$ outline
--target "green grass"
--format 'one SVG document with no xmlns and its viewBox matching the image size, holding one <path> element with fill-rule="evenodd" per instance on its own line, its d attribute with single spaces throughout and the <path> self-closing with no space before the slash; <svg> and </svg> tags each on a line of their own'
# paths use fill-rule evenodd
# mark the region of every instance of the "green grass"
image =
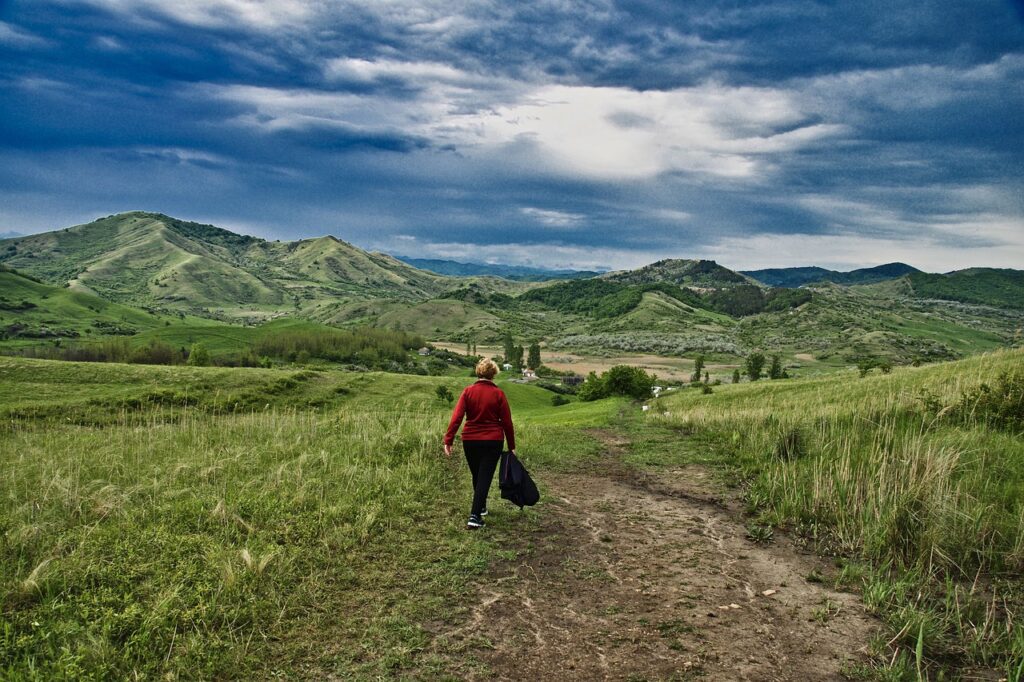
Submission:
<svg viewBox="0 0 1024 682">
<path fill-rule="evenodd" d="M 522 515 L 496 503 L 487 535 L 460 530 L 470 493 L 462 458 L 442 459 L 439 446 L 451 406 L 435 397 L 438 384 L 457 393 L 473 379 L 328 370 L 162 367 L 0 358 L 0 677 L 15 679 L 163 677 L 192 679 L 265 677 L 414 678 L 487 673 L 424 628 L 463 619 L 472 580 L 532 528 L 544 505 Z M 789 527 L 844 558 L 838 581 L 861 590 L 866 604 L 890 624 L 895 650 L 878 647 L 886 662 L 871 673 L 897 680 L 922 670 L 930 677 L 974 664 L 1000 668 L 1013 680 L 1024 640 L 1016 615 L 1024 602 L 1020 573 L 1024 560 L 1024 453 L 1019 435 L 996 429 L 952 406 L 973 388 L 1023 364 L 1024 350 L 858 378 L 854 372 L 810 379 L 717 386 L 711 396 L 686 388 L 655 401 L 649 413 L 621 398 L 551 407 L 551 392 L 498 377 L 516 416 L 518 450 L 545 490 L 543 471 L 577 467 L 595 459 L 603 447 L 586 429 L 615 427 L 632 440 L 624 460 L 640 468 L 697 464 L 717 468 L 744 485 L 754 536 L 770 543 L 774 526 Z"/>
<path fill-rule="evenodd" d="M 14 326 L 21 327 L 28 331 L 11 331 L 10 335 L 17 340 L 4 342 L 5 346 L 40 342 L 33 336 L 51 335 L 59 337 L 80 336 L 86 337 L 101 336 L 115 330 L 128 334 L 162 326 L 168 323 L 180 323 L 178 316 L 154 313 L 110 302 L 91 294 L 53 286 L 34 281 L 17 273 L 0 269 L 0 330 Z M 201 324 L 206 321 L 192 320 Z"/>
<path fill-rule="evenodd" d="M 437 400 L 434 390 L 442 382 L 457 392 L 472 379 L 360 373 L 92 364 L 0 358 L 0 487 L 0 606 L 0 678 L 17 679 L 165 677 L 195 679 L 285 676 L 360 678 L 437 675 L 444 650 L 424 648 L 432 640 L 423 623 L 459 619 L 470 580 L 508 547 L 508 538 L 530 531 L 534 516 L 495 503 L 488 535 L 464 533 L 462 524 L 470 493 L 462 458 L 443 459 L 440 444 L 451 406 Z M 531 466 L 554 466 L 595 455 L 599 445 L 578 435 L 578 426 L 616 408 L 612 402 L 550 408 L 550 393 L 532 386 L 505 384 L 519 427 L 520 453 Z M 546 423 L 532 420 L 547 411 Z"/>
<path fill-rule="evenodd" d="M 761 523 L 789 526 L 819 543 L 818 547 L 866 562 L 872 569 L 860 580 L 867 604 L 890 622 L 904 653 L 920 645 L 931 673 L 968 664 L 1003 667 L 1010 676 L 1016 661 L 1024 660 L 1024 624 L 1014 618 L 1024 603 L 1024 448 L 1020 433 L 1002 429 L 958 407 L 982 382 L 993 386 L 1001 373 L 1022 371 L 1024 351 L 1016 350 L 980 356 L 957 362 L 860 378 L 853 372 L 812 379 L 719 386 L 711 396 L 690 390 L 656 400 L 650 419 L 659 427 L 691 431 L 717 444 L 723 461 L 740 470 L 748 482 L 747 501 Z"/>
</svg>

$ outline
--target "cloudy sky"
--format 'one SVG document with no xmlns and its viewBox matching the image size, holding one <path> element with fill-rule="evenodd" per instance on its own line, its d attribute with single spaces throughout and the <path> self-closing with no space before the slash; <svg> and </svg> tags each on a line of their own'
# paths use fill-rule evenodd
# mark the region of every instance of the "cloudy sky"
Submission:
<svg viewBox="0 0 1024 682">
<path fill-rule="evenodd" d="M 39 232 L 131 209 L 152 210 L 270 238 L 292 239 L 330 233 L 363 247 L 416 256 L 582 268 L 634 267 L 664 257 L 706 257 L 737 268 L 815 265 L 848 268 L 901 260 L 934 272 L 979 265 L 1024 268 L 1024 3 L 1005 0 L 875 2 L 587 0 L 496 1 L 326 0 L 0 0 L 0 231 Z"/>
</svg>

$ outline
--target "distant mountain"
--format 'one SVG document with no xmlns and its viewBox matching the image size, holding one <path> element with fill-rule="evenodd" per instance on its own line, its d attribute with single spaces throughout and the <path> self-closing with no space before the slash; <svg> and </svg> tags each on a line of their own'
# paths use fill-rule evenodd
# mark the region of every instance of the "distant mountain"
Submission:
<svg viewBox="0 0 1024 682">
<path fill-rule="evenodd" d="M 726 268 L 711 260 L 665 259 L 634 270 L 618 271 L 601 275 L 601 279 L 624 284 L 650 284 L 663 283 L 696 288 L 726 288 L 742 285 L 758 284 L 744 275 Z"/>
<path fill-rule="evenodd" d="M 544 281 L 558 279 L 576 279 L 593 277 L 601 274 L 601 272 L 560 269 L 549 269 L 515 265 L 467 263 L 449 260 L 415 258 L 404 256 L 394 256 L 398 259 L 417 268 L 443 275 L 456 277 L 493 276 L 516 281 Z"/>
<path fill-rule="evenodd" d="M 7 240 L 0 247 L 0 261 L 54 285 L 96 294 L 115 302 L 190 311 L 209 316 L 262 317 L 286 311 L 295 313 L 342 301 L 380 297 L 407 300 L 427 299 L 447 289 L 447 279 L 412 267 L 388 255 L 366 252 L 332 236 L 289 242 L 273 242 L 155 213 L 129 212 L 61 230 Z"/>
<path fill-rule="evenodd" d="M 935 274 L 919 272 L 911 273 L 908 278 L 914 296 L 919 298 L 947 300 L 1021 310 L 1024 310 L 1024 271 L 1011 269 L 973 268 L 942 274 Z"/>
<path fill-rule="evenodd" d="M 0 232 L 0 240 L 17 238 L 23 236 L 23 234 L 15 231 L 7 231 L 5 232 Z"/>
<path fill-rule="evenodd" d="M 911 273 L 921 272 L 905 263 L 896 262 L 883 265 L 846 272 L 836 271 L 813 266 L 745 271 L 740 272 L 768 286 L 795 288 L 809 283 L 827 281 L 843 285 L 868 284 L 898 278 Z"/>
</svg>

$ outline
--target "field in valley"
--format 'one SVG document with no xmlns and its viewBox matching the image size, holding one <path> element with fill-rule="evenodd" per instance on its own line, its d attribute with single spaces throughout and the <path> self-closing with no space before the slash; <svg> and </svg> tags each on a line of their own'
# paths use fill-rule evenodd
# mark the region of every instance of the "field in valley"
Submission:
<svg viewBox="0 0 1024 682">
<path fill-rule="evenodd" d="M 716 386 L 710 395 L 688 388 L 656 401 L 649 413 L 622 397 L 552 407 L 550 391 L 506 382 L 522 455 L 542 485 L 543 504 L 522 513 L 495 499 L 485 532 L 463 531 L 469 488 L 463 462 L 440 457 L 440 438 L 450 407 L 435 391 L 442 384 L 456 392 L 471 379 L 316 369 L 163 367 L 0 358 L 0 526 L 2 533 L 0 675 L 6 679 L 97 678 L 486 678 L 504 675 L 518 646 L 536 647 L 530 670 L 579 680 L 602 676 L 656 679 L 761 675 L 784 680 L 824 666 L 850 679 L 937 679 L 960 675 L 1019 679 L 1024 652 L 1020 572 L 1024 558 L 1024 454 L 1019 433 L 1020 392 L 999 377 L 1021 370 L 1020 350 L 859 378 L 854 371 L 806 379 Z"/>
</svg>

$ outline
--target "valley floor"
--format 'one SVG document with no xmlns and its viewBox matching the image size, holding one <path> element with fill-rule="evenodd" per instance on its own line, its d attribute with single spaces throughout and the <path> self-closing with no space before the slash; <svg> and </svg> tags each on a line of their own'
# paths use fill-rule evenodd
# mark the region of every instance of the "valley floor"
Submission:
<svg viewBox="0 0 1024 682">
<path fill-rule="evenodd" d="M 577 471 L 545 477 L 546 504 L 536 527 L 524 536 L 509 535 L 503 540 L 513 546 L 531 546 L 520 558 L 498 564 L 480 582 L 475 606 L 447 622 L 434 624 L 433 648 L 442 655 L 448 673 L 469 679 L 628 679 L 811 680 L 845 679 L 867 661 L 868 643 L 882 625 L 866 613 L 857 595 L 834 591 L 820 580 L 823 561 L 783 538 L 764 546 L 747 539 L 740 510 L 718 492 L 721 486 L 697 465 L 646 474 L 622 465 L 623 438 L 606 431 L 591 431 L 605 444 L 603 456 Z"/>
</svg>

